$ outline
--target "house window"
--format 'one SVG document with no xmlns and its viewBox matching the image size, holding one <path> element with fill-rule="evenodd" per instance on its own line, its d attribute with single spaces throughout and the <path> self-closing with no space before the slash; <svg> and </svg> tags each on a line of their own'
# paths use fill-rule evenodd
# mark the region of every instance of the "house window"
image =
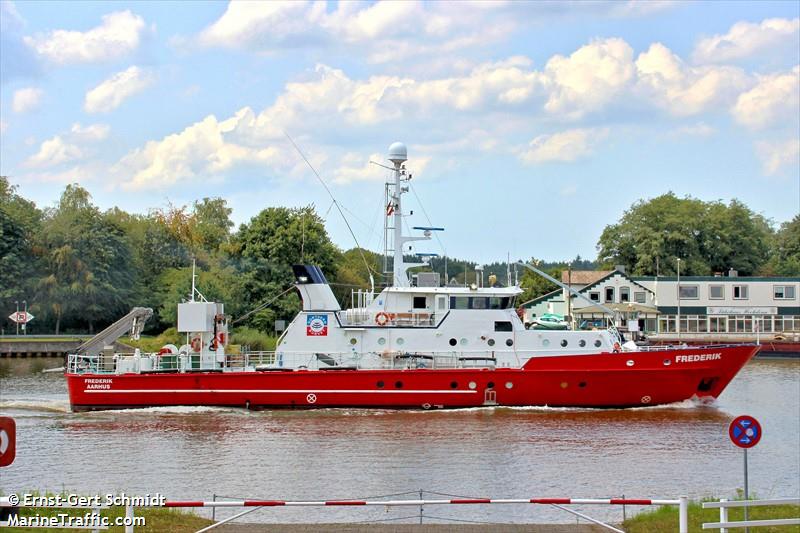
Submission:
<svg viewBox="0 0 800 533">
<path fill-rule="evenodd" d="M 621 287 L 620 290 L 620 301 L 621 303 L 625 303 L 630 301 L 630 289 L 627 287 Z"/>
<path fill-rule="evenodd" d="M 634 299 L 635 303 L 644 304 L 646 303 L 646 293 L 642 291 L 638 291 L 634 293 Z"/>
<path fill-rule="evenodd" d="M 698 299 L 698 286 L 694 285 L 679 285 L 679 299 Z"/>
<path fill-rule="evenodd" d="M 713 333 L 723 333 L 727 332 L 727 316 L 710 316 L 709 319 L 709 331 Z"/>
<path fill-rule="evenodd" d="M 795 286 L 791 285 L 775 285 L 773 288 L 774 299 L 779 300 L 791 300 L 795 299 Z"/>
<path fill-rule="evenodd" d="M 709 285 L 709 299 L 715 300 L 724 299 L 724 285 Z"/>
<path fill-rule="evenodd" d="M 427 308 L 427 300 L 425 296 L 417 296 L 413 297 L 413 308 L 416 309 L 423 309 Z"/>
<path fill-rule="evenodd" d="M 614 295 L 615 291 L 613 287 L 607 287 L 605 290 L 605 301 L 611 303 L 615 302 L 614 301 Z"/>
<path fill-rule="evenodd" d="M 590 292 L 589 295 L 590 300 L 592 301 L 599 302 L 600 298 L 599 292 Z"/>
<path fill-rule="evenodd" d="M 733 299 L 739 299 L 744 300 L 748 299 L 748 285 L 733 285 Z"/>
</svg>

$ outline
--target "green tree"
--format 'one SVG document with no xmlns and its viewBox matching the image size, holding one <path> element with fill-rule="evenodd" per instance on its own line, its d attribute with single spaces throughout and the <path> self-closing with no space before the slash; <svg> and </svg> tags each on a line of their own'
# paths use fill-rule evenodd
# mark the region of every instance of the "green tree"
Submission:
<svg viewBox="0 0 800 533">
<path fill-rule="evenodd" d="M 690 197 L 678 198 L 671 192 L 647 201 L 639 201 L 626 211 L 618 223 L 606 226 L 598 242 L 598 261 L 606 268 L 619 264 L 625 265 L 634 275 L 675 274 L 677 269 L 677 258 L 681 258 L 681 272 L 687 275 L 705 275 L 734 268 L 744 275 L 753 275 L 767 260 L 771 231 L 768 221 L 734 199 L 727 205 L 720 202 L 705 202 Z"/>
<path fill-rule="evenodd" d="M 292 264 L 307 263 L 318 265 L 332 282 L 336 274 L 336 267 L 341 255 L 337 248 L 331 243 L 321 218 L 317 215 L 312 206 L 301 208 L 269 208 L 262 211 L 248 223 L 241 226 L 231 247 L 232 254 L 241 260 L 239 265 L 244 292 L 249 296 L 249 304 L 254 307 L 283 292 L 293 281 Z M 275 314 L 261 313 L 261 320 L 255 315 L 249 322 L 262 330 L 271 331 L 273 325 L 263 323 L 273 318 L 291 318 L 300 310 L 300 302 L 296 295 L 292 293 L 272 304 L 271 309 Z"/>
<path fill-rule="evenodd" d="M 800 276 L 800 215 L 796 215 L 792 220 L 782 224 L 775 237 L 769 262 L 765 266 L 762 274 L 766 275 L 789 276 Z"/>
<path fill-rule="evenodd" d="M 558 288 L 558 286 L 537 273 L 525 268 L 520 278 L 520 286 L 524 291 L 517 302 L 521 303 L 533 299 L 553 291 Z M 560 280 L 562 271 L 567 267 L 557 266 L 545 267 L 543 263 L 532 258 L 532 263 L 542 270 L 554 278 Z"/>
</svg>

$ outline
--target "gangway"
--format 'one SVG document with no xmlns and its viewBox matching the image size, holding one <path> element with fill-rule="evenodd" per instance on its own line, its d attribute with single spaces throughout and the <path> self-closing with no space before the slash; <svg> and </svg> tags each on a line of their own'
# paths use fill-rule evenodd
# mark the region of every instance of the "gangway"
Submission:
<svg viewBox="0 0 800 533">
<path fill-rule="evenodd" d="M 142 331 L 147 320 L 154 314 L 152 308 L 135 307 L 126 315 L 119 319 L 87 341 L 82 344 L 76 349 L 76 353 L 90 357 L 97 357 L 102 353 L 105 347 L 111 345 L 118 339 L 124 335 L 129 331 L 131 338 L 138 339 Z"/>
</svg>

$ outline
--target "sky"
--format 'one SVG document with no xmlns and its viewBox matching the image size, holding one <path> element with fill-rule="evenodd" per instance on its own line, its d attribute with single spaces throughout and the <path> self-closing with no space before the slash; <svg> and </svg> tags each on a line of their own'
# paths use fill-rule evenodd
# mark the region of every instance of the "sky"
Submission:
<svg viewBox="0 0 800 533">
<path fill-rule="evenodd" d="M 67 183 L 77 183 L 88 190 L 97 206 L 142 213 L 207 197 L 225 197 L 237 226 L 267 207 L 315 205 L 335 243 L 345 250 L 355 245 L 329 195 L 286 137 L 295 141 L 340 203 L 361 246 L 382 251 L 385 170 L 369 161 L 385 163 L 388 146 L 396 140 L 408 145 L 411 192 L 404 196 L 408 226 L 445 226 L 438 240 L 416 243 L 415 250 L 487 262 L 513 257 L 546 259 L 596 258 L 596 243 L 605 226 L 616 222 L 633 204 L 668 192 L 709 201 L 737 199 L 779 225 L 800 213 L 800 1 L 769 2 L 604 1 L 476 2 L 42 2 L 1 0 L 0 11 L 0 173 L 41 208 L 54 205 Z"/>
</svg>

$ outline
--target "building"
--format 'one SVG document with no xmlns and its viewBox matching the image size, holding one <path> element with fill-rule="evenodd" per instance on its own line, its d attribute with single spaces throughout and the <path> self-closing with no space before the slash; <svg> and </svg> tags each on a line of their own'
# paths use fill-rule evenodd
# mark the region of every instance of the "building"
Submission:
<svg viewBox="0 0 800 533">
<path fill-rule="evenodd" d="M 680 337 L 689 340 L 716 341 L 736 340 L 745 341 L 759 339 L 795 340 L 800 333 L 800 277 L 741 277 L 731 270 L 727 276 L 681 276 L 679 283 L 677 277 L 629 276 L 622 266 L 612 271 L 580 271 L 563 273 L 562 282 L 570 286 L 585 298 L 567 297 L 568 290 L 559 289 L 523 304 L 526 322 L 530 322 L 543 313 L 553 313 L 573 316 L 578 327 L 600 327 L 610 318 L 603 306 L 615 312 L 614 321 L 618 327 L 634 332 L 640 332 L 652 339 L 671 340 Z"/>
</svg>

